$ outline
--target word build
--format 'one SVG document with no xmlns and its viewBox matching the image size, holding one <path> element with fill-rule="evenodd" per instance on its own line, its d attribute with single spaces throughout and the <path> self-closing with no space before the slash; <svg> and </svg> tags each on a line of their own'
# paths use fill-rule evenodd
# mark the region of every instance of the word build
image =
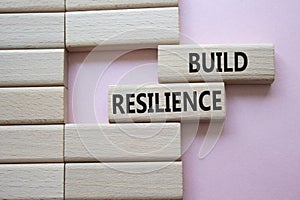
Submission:
<svg viewBox="0 0 300 200">
<path fill-rule="evenodd" d="M 159 85 L 147 85 L 141 86 L 135 85 L 109 86 L 109 118 L 110 122 L 132 122 L 169 121 L 194 120 L 202 119 L 204 120 L 219 119 L 223 119 L 225 116 L 225 91 L 223 83 L 200 83 L 196 84 L 181 84 Z"/>
</svg>

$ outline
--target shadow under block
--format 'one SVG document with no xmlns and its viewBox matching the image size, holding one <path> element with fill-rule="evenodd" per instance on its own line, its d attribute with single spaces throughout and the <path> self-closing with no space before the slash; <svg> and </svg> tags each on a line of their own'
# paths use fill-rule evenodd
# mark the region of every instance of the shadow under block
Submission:
<svg viewBox="0 0 300 200">
<path fill-rule="evenodd" d="M 64 13 L 62 12 L 60 13 L 31 13 L 9 14 L 0 14 L 0 49 L 16 49 L 39 48 L 64 48 Z"/>
<path fill-rule="evenodd" d="M 109 108 L 109 122 L 157 122 L 173 121 L 190 120 L 224 120 L 226 112 L 225 103 L 225 92 L 224 83 L 197 83 L 193 84 L 179 84 L 137 85 L 123 85 L 109 86 L 109 98 L 108 102 Z"/>
<path fill-rule="evenodd" d="M 167 7 L 178 6 L 178 0 L 116 0 L 112 1 L 102 0 L 84 0 L 86 1 L 78 0 L 66 0 L 66 9 L 67 11 L 86 10 L 98 10 L 119 9 L 136 8 L 157 7 Z"/>
<path fill-rule="evenodd" d="M 0 94 L 1 98 L 0 105 L 0 124 L 57 124 L 64 123 L 66 120 L 67 97 L 66 93 L 66 89 L 63 87 L 33 87 L 25 88 L 19 87 L 21 88 L 0 88 Z"/>
<path fill-rule="evenodd" d="M 70 51 L 90 50 L 97 46 L 94 50 L 118 50 L 144 48 L 157 48 L 158 44 L 179 44 L 179 28 L 178 7 L 167 7 L 165 8 L 128 9 L 122 10 L 88 11 L 70 12 L 66 12 L 66 46 Z"/>
<path fill-rule="evenodd" d="M 65 4 L 64 0 L 0 0 L 0 5 L 1 5 L 0 9 L 0 13 L 5 13 L 24 12 L 41 12 L 60 11 L 64 11 L 65 9 Z"/>
<path fill-rule="evenodd" d="M 62 86 L 66 85 L 67 81 L 67 72 L 65 68 L 65 49 L 54 49 L 44 50 L 38 49 L 40 50 L 0 50 L 0 69 L 1 73 L 0 80 L 0 87 L 10 86 L 8 87 L 17 86 Z"/>
<path fill-rule="evenodd" d="M 121 162 L 126 161 L 130 162 L 137 161 L 175 161 L 181 157 L 181 146 L 180 123 L 149 123 L 145 124 L 135 123 L 131 124 L 67 124 L 65 127 L 65 161 L 68 162 L 90 161 L 111 162 Z"/>
<path fill-rule="evenodd" d="M 200 82 L 223 81 L 230 84 L 271 84 L 274 80 L 274 76 L 275 72 L 274 68 L 274 46 L 270 44 L 262 44 L 258 45 L 162 45 L 158 47 L 158 77 L 160 83 L 189 82 Z"/>
<path fill-rule="evenodd" d="M 3 199 L 63 199 L 63 190 L 64 168 L 64 164 L 0 164 L 0 183 L 1 187 L 0 192 L 0 198 Z"/>
<path fill-rule="evenodd" d="M 46 162 L 63 162 L 63 147 L 64 125 L 18 125 L 16 126 L 0 126 L 0 163 L 23 163 Z"/>
<path fill-rule="evenodd" d="M 182 166 L 182 162 L 134 162 L 132 163 L 96 163 L 74 164 L 66 164 L 65 187 L 65 198 L 68 199 L 183 199 Z"/>
</svg>

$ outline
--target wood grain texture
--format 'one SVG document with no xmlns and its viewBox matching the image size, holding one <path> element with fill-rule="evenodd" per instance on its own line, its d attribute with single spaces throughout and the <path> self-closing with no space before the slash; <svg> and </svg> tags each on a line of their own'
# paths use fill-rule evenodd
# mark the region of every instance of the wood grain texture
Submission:
<svg viewBox="0 0 300 200">
<path fill-rule="evenodd" d="M 179 159 L 181 156 L 181 146 L 180 123 L 168 123 L 162 124 L 158 123 L 142 124 L 136 123 L 134 124 L 67 124 L 65 130 L 65 159 L 67 162 L 90 161 L 113 162 L 119 162 L 126 161 L 130 162 L 135 161 L 173 161 Z"/>
<path fill-rule="evenodd" d="M 24 12 L 43 12 L 48 11 L 46 12 L 53 11 L 64 11 L 65 9 L 64 0 L 15 0 L 0 0 L 0 5 L 1 5 L 0 9 L 0 13 L 4 13 L 9 12 L 9 13 Z"/>
<path fill-rule="evenodd" d="M 34 126 L 26 125 L 19 125 L 17 126 L 0 126 L 0 163 L 23 163 L 46 162 L 63 162 L 63 147 L 64 125 L 32 125 Z"/>
<path fill-rule="evenodd" d="M 65 88 L 63 87 L 30 87 L 28 88 L 0 88 L 0 94 L 1 98 L 0 105 L 0 124 L 45 124 L 64 123 L 66 120 L 66 97 L 67 99 Z"/>
<path fill-rule="evenodd" d="M 179 84 L 137 85 L 125 85 L 109 86 L 109 122 L 158 122 L 173 121 L 190 120 L 224 120 L 226 111 L 225 102 L 225 91 L 223 83 L 198 83 L 194 84 Z M 200 100 L 206 108 L 210 106 L 210 110 L 203 110 L 200 106 Z M 191 105 L 186 95 L 190 95 L 190 100 L 195 106 L 195 110 Z M 214 100 L 213 94 L 215 94 L 218 100 Z M 175 102 L 174 97 L 178 103 L 172 103 Z M 168 93 L 170 97 L 166 97 Z"/>
<path fill-rule="evenodd" d="M 66 75 L 67 72 L 65 68 L 65 53 L 63 49 L 51 49 L 47 50 L 0 50 L 0 69 L 1 73 L 0 80 L 0 87 L 7 86 L 11 87 L 14 86 L 63 86 L 67 84 Z"/>
<path fill-rule="evenodd" d="M 182 199 L 182 163 L 180 162 L 167 163 L 161 162 L 138 162 L 134 163 L 98 163 L 76 164 L 66 164 L 65 198 L 68 199 L 148 199 Z"/>
<path fill-rule="evenodd" d="M 24 13 L 20 14 L 0 14 L 0 49 L 16 49 L 39 48 L 64 48 L 64 13 Z"/>
<path fill-rule="evenodd" d="M 86 1 L 78 0 L 66 0 L 66 7 L 67 11 L 89 10 L 100 10 L 117 9 L 138 8 L 157 7 L 169 7 L 178 6 L 178 0 L 84 0 Z"/>
<path fill-rule="evenodd" d="M 0 167 L 0 183 L 1 187 L 0 192 L 0 198 L 3 199 L 63 199 L 63 184 L 64 164 L 2 164 Z"/>
<path fill-rule="evenodd" d="M 158 75 L 160 83 L 187 82 L 200 82 L 223 81 L 230 84 L 271 84 L 274 80 L 274 46 L 269 44 L 262 44 L 260 45 L 161 45 L 158 49 Z M 206 60 L 206 64 L 209 69 L 211 66 L 211 52 L 219 52 L 223 53 L 221 60 L 222 71 L 217 72 L 216 70 L 209 72 L 205 72 L 203 66 L 203 60 Z M 235 66 L 235 57 L 234 59 L 235 52 L 244 52 L 247 56 L 248 64 L 245 70 L 241 71 L 235 71 L 233 66 Z M 200 71 L 192 74 L 189 67 L 190 63 L 189 54 L 191 53 L 196 53 L 200 55 L 199 64 L 200 62 Z M 225 60 L 224 59 L 224 52 L 227 52 L 228 67 L 233 68 L 232 70 L 225 72 L 224 67 Z M 239 58 L 238 63 L 243 66 L 244 60 Z M 215 56 L 214 66 L 215 64 L 215 69 L 218 64 L 218 60 Z M 206 53 L 206 59 L 203 59 L 202 53 Z"/>
<path fill-rule="evenodd" d="M 94 50 L 115 50 L 143 48 L 157 48 L 157 44 L 178 44 L 179 40 L 179 30 L 178 7 L 168 7 L 166 8 L 157 8 L 135 9 L 121 10 L 93 11 L 69 12 L 66 13 L 66 43 L 68 50 L 75 51 L 86 50 L 90 50 L 97 46 Z"/>
</svg>

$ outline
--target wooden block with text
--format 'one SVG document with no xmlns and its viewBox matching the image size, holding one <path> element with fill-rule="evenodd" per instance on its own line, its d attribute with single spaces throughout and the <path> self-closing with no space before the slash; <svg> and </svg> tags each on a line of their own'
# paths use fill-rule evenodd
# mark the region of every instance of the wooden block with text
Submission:
<svg viewBox="0 0 300 200">
<path fill-rule="evenodd" d="M 223 81 L 230 84 L 271 84 L 274 80 L 274 45 L 262 44 L 260 45 L 161 45 L 158 49 L 158 77 L 160 83 L 187 82 L 210 82 Z"/>
</svg>

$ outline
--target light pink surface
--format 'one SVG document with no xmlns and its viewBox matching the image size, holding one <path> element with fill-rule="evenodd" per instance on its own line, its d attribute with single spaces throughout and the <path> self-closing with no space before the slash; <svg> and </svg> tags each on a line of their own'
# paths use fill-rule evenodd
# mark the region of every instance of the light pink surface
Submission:
<svg viewBox="0 0 300 200">
<path fill-rule="evenodd" d="M 183 156 L 184 166 L 184 196 L 186 200 L 205 200 L 276 199 L 295 200 L 300 199 L 300 93 L 299 85 L 300 75 L 300 24 L 299 20 L 300 4 L 298 0 L 281 1 L 277 0 L 263 0 L 259 1 L 247 0 L 233 0 L 229 1 L 219 0 L 186 0 L 180 2 L 181 33 L 197 43 L 275 43 L 276 56 L 276 80 L 271 87 L 262 85 L 244 86 L 234 86 L 230 85 L 226 86 L 227 98 L 227 118 L 224 130 L 219 141 L 213 151 L 203 160 L 198 159 L 198 152 L 204 136 L 207 125 L 201 124 L 196 139 L 188 130 L 188 124 L 183 129 L 183 145 L 186 146 L 193 141 L 193 143 Z M 123 52 L 106 52 L 89 55 L 87 60 L 81 65 L 88 53 L 74 53 L 70 55 L 69 80 L 69 121 L 80 123 L 107 122 L 107 85 L 133 83 L 131 84 L 153 83 L 157 82 L 156 67 L 156 50 L 144 50 L 129 53 L 119 58 L 111 64 L 108 63 Z M 187 39 L 182 39 L 182 43 L 187 43 Z"/>
</svg>

